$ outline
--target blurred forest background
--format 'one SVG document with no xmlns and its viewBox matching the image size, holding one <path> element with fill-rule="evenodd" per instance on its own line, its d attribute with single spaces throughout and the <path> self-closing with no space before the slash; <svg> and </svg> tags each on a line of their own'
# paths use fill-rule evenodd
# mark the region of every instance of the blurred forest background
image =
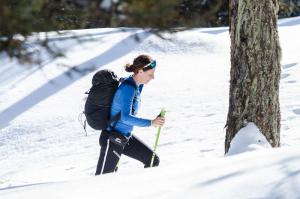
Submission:
<svg viewBox="0 0 300 199">
<path fill-rule="evenodd" d="M 189 28 L 204 27 L 211 27 L 228 26 L 229 20 L 229 0 L 125 0 L 0 0 L 0 53 L 5 54 L 22 62 L 31 62 L 32 51 L 28 46 L 28 36 L 34 36 L 35 43 L 44 48 L 53 56 L 62 56 L 61 52 L 57 51 L 48 45 L 48 33 L 51 31 L 59 32 L 63 30 L 67 30 L 110 27 L 129 27 L 150 28 L 152 32 L 171 31 L 176 31 Z M 279 0 L 280 4 L 278 14 L 279 18 L 291 17 L 300 15 L 300 0 Z"/>
</svg>

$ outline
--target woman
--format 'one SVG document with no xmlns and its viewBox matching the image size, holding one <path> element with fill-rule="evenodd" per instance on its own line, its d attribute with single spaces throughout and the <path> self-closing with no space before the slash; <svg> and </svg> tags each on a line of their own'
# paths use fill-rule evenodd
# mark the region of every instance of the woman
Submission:
<svg viewBox="0 0 300 199">
<path fill-rule="evenodd" d="M 125 79 L 119 87 L 114 96 L 112 104 L 110 116 L 114 119 L 119 113 L 119 119 L 115 122 L 106 130 L 101 133 L 99 141 L 101 147 L 99 160 L 97 166 L 96 175 L 113 172 L 117 170 L 117 164 L 122 154 L 135 159 L 143 163 L 145 167 L 150 167 L 151 159 L 154 153 L 151 149 L 135 136 L 131 134 L 134 126 L 144 127 L 155 126 L 153 127 L 163 126 L 165 121 L 163 117 L 157 117 L 153 120 L 136 117 L 141 101 L 141 94 L 143 87 L 143 85 L 149 83 L 154 77 L 156 65 L 156 61 L 151 59 L 148 55 L 140 55 L 134 59 L 133 64 L 127 64 L 125 68 L 127 72 L 133 72 L 133 75 Z M 153 166 L 159 166 L 159 158 L 155 153 Z"/>
</svg>

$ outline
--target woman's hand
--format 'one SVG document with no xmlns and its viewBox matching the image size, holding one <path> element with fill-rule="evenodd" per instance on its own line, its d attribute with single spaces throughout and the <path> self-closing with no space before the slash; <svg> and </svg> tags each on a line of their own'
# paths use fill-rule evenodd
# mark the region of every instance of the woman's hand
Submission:
<svg viewBox="0 0 300 199">
<path fill-rule="evenodd" d="M 163 126 L 165 122 L 165 118 L 163 117 L 159 117 L 158 115 L 158 117 L 151 121 L 151 125 L 155 127 L 158 127 L 159 125 L 159 127 Z"/>
</svg>

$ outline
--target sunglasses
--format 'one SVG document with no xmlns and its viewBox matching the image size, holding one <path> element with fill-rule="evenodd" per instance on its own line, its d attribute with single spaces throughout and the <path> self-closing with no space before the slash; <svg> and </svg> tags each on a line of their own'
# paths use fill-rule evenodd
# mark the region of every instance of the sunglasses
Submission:
<svg viewBox="0 0 300 199">
<path fill-rule="evenodd" d="M 146 69 L 152 69 L 156 67 L 156 60 L 153 60 L 142 68 L 145 70 Z"/>
</svg>

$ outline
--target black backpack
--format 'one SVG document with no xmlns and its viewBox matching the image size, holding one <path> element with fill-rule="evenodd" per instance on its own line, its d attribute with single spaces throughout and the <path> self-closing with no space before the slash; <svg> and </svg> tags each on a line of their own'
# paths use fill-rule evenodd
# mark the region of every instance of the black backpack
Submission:
<svg viewBox="0 0 300 199">
<path fill-rule="evenodd" d="M 113 117 L 114 118 L 109 118 L 113 98 L 116 91 L 121 82 L 126 83 L 133 85 L 136 89 L 136 85 L 129 81 L 127 81 L 122 78 L 118 78 L 114 72 L 110 70 L 100 70 L 93 76 L 92 81 L 92 85 L 91 89 L 87 92 L 88 96 L 85 104 L 84 113 L 86 117 L 86 121 L 89 125 L 91 127 L 96 130 L 104 130 L 108 128 L 108 126 L 120 119 L 120 113 Z M 86 129 L 86 122 L 84 125 L 84 129 Z"/>
</svg>

